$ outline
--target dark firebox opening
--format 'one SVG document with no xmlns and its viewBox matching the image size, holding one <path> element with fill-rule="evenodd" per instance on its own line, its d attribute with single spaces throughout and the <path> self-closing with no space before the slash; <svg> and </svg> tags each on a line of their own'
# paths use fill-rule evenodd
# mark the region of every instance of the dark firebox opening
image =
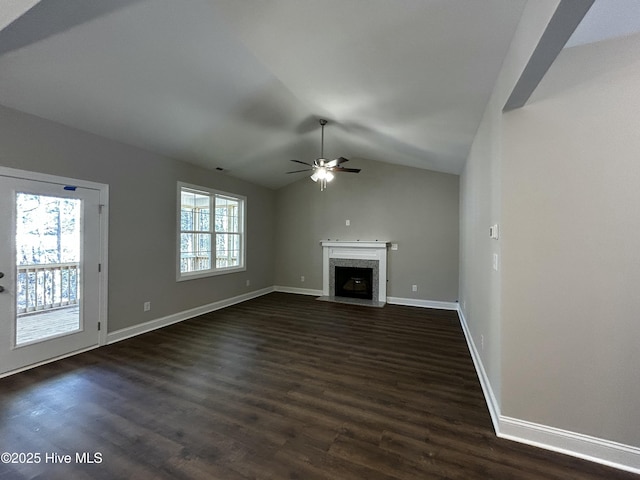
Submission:
<svg viewBox="0 0 640 480">
<path fill-rule="evenodd" d="M 339 296 L 371 300 L 373 297 L 373 268 L 345 267 L 335 266 L 335 296 Z"/>
</svg>

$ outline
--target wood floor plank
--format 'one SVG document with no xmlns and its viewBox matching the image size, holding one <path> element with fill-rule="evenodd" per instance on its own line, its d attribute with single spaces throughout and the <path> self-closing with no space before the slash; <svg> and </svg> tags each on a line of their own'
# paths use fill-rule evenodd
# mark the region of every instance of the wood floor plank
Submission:
<svg viewBox="0 0 640 480">
<path fill-rule="evenodd" d="M 0 479 L 62 478 L 67 479 L 164 479 L 277 480 L 281 479 L 330 480 L 491 479 L 638 479 L 637 475 L 496 437 L 456 312 L 388 305 L 381 309 L 319 301 L 309 296 L 274 293 L 0 380 L 0 451 L 69 454 L 80 452 L 101 453 L 101 463 L 40 464 L 0 464 Z"/>
</svg>

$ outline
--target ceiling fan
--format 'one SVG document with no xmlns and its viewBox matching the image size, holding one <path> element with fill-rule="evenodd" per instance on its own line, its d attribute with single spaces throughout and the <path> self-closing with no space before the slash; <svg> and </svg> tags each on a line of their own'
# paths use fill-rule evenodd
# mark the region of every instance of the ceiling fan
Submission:
<svg viewBox="0 0 640 480">
<path fill-rule="evenodd" d="M 340 157 L 330 161 L 324 158 L 324 127 L 327 123 L 327 120 L 323 119 L 318 119 L 321 126 L 321 148 L 320 157 L 314 160 L 312 164 L 298 160 L 290 160 L 293 162 L 306 165 L 311 168 L 287 172 L 287 174 L 309 171 L 313 172 L 310 178 L 315 182 L 320 181 L 321 192 L 326 188 L 326 184 L 332 180 L 335 172 L 359 173 L 361 169 L 348 168 L 342 167 L 341 164 L 350 160 L 344 157 Z"/>
</svg>

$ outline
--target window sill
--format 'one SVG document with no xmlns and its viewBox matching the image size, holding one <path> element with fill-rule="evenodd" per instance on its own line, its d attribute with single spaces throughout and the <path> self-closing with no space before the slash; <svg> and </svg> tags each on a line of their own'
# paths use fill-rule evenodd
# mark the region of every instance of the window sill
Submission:
<svg viewBox="0 0 640 480">
<path fill-rule="evenodd" d="M 210 270 L 198 272 L 184 273 L 178 273 L 176 280 L 178 282 L 191 280 L 203 278 L 228 274 L 244 271 L 246 271 L 246 266 L 241 266 L 237 267 L 231 267 L 218 269 L 214 270 Z"/>
</svg>

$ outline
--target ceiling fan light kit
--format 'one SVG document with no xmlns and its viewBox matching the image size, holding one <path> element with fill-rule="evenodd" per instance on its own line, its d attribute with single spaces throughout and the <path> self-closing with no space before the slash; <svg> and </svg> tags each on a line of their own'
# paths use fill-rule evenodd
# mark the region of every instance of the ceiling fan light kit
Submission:
<svg viewBox="0 0 640 480">
<path fill-rule="evenodd" d="M 287 172 L 287 174 L 308 171 L 312 171 L 310 178 L 315 182 L 319 182 L 321 191 L 325 189 L 327 185 L 334 177 L 334 172 L 360 173 L 360 169 L 343 168 L 340 164 L 349 161 L 346 157 L 340 157 L 328 162 L 324 157 L 324 127 L 327 123 L 327 120 L 323 119 L 318 119 L 321 126 L 321 146 L 320 157 L 315 160 L 312 164 L 298 160 L 291 160 L 292 162 L 304 164 L 310 167 L 306 169 Z"/>
</svg>

